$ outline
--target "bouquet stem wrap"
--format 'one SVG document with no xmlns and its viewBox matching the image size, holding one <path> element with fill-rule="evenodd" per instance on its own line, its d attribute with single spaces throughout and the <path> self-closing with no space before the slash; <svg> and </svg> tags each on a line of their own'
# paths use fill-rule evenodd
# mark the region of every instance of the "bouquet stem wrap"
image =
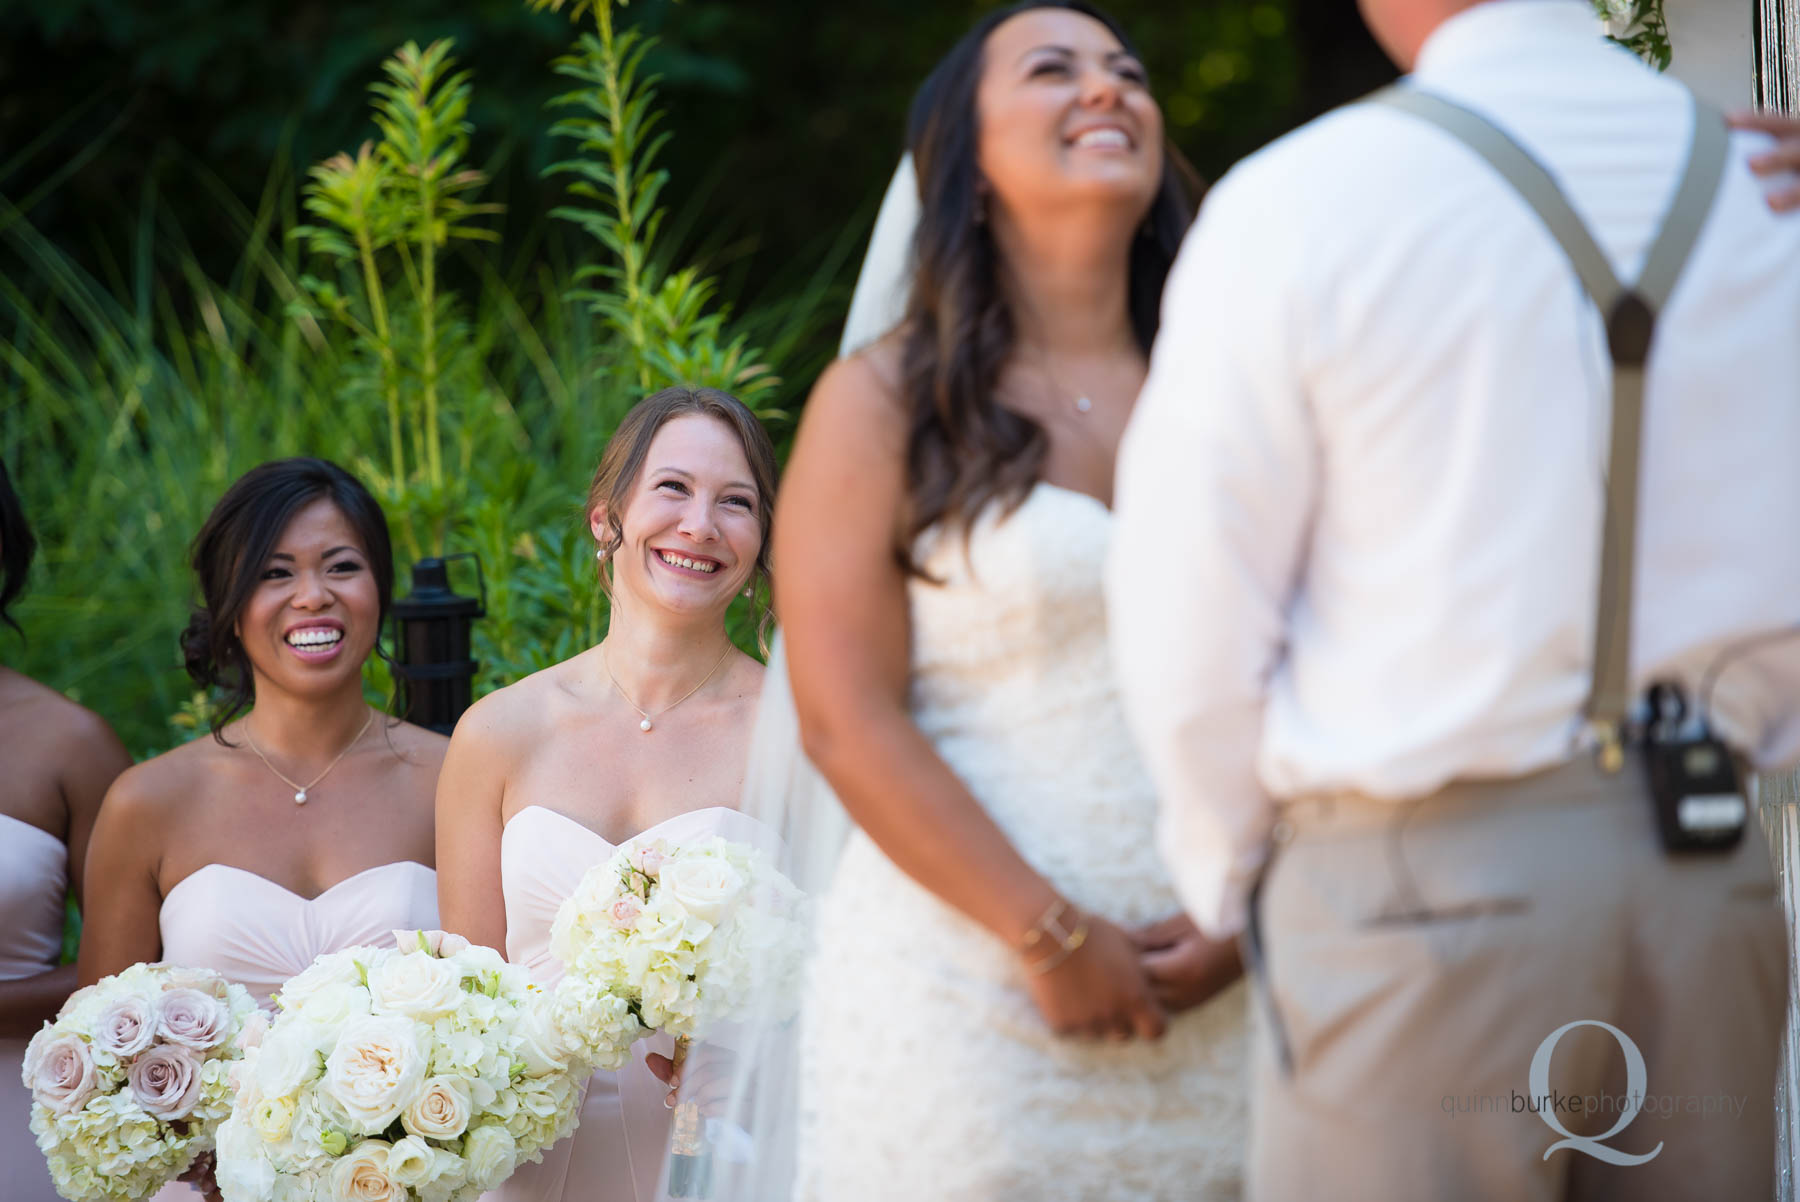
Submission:
<svg viewBox="0 0 1800 1202">
<path fill-rule="evenodd" d="M 680 1102 L 675 1110 L 671 1135 L 668 1191 L 671 1197 L 704 1199 L 710 1196 L 711 1152 L 705 1133 L 705 1122 L 698 1102 L 690 1098 Z M 673 1057 L 674 1071 L 680 1073 L 688 1057 L 691 1042 L 686 1036 L 675 1040 Z"/>
</svg>

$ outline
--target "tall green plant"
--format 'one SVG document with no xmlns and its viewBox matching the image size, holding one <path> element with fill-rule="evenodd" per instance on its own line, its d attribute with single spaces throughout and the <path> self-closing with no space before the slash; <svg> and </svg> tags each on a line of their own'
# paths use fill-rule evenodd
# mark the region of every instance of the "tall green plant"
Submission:
<svg viewBox="0 0 1800 1202">
<path fill-rule="evenodd" d="M 694 266 L 672 268 L 659 238 L 667 211 L 660 201 L 669 178 L 657 159 L 671 133 L 658 129 L 663 113 L 657 106 L 657 76 L 644 74 L 644 62 L 657 43 L 634 29 L 615 30 L 612 0 L 577 0 L 569 6 L 572 19 L 593 16 L 598 33 L 583 33 L 572 52 L 556 60 L 555 71 L 581 85 L 551 100 L 552 107 L 569 113 L 552 127 L 552 133 L 573 143 L 574 155 L 549 167 L 550 175 L 569 177 L 571 202 L 552 211 L 592 236 L 608 257 L 577 272 L 578 289 L 570 295 L 624 340 L 630 356 L 624 367 L 625 383 L 642 392 L 674 383 L 720 387 L 757 407 L 780 383 L 746 335 L 732 332 L 729 311 L 716 303 L 716 283 Z M 531 0 L 533 8 L 562 9 L 564 0 Z"/>
<path fill-rule="evenodd" d="M 348 328 L 374 365 L 375 387 L 388 415 L 388 450 L 385 467 L 366 457 L 358 465 L 399 512 L 403 544 L 416 557 L 425 550 L 441 554 L 451 516 L 467 490 L 452 487 L 443 460 L 443 392 L 447 375 L 467 367 L 460 331 L 458 298 L 439 288 L 438 255 L 451 241 L 495 240 L 494 234 L 474 221 L 501 208 L 472 199 L 486 177 L 464 163 L 471 127 L 466 118 L 472 91 L 467 72 L 453 73 L 452 43 L 447 38 L 422 49 L 409 41 L 382 65 L 386 79 L 372 85 L 374 120 L 381 137 L 351 154 L 338 154 L 313 168 L 304 195 L 305 208 L 318 222 L 292 231 L 314 254 L 339 267 L 336 280 L 309 275 L 303 281 L 318 312 Z M 397 313 L 388 293 L 398 279 L 404 302 Z M 422 544 L 413 519 L 423 509 L 428 533 Z"/>
</svg>

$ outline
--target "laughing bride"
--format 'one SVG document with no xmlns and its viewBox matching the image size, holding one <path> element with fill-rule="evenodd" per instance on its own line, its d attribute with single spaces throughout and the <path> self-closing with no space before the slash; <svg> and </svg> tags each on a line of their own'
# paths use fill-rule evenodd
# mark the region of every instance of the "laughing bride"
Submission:
<svg viewBox="0 0 1800 1202">
<path fill-rule="evenodd" d="M 1108 661 L 1099 576 L 1109 534 L 1113 452 L 1144 374 L 1162 283 L 1190 212 L 1141 64 L 1112 22 L 1084 4 L 1035 3 L 991 15 L 950 51 L 919 92 L 908 134 L 920 197 L 909 304 L 898 330 L 830 368 L 808 401 L 775 529 L 788 669 L 804 748 L 855 822 L 818 904 L 815 968 L 801 1028 L 797 1197 L 833 1202 L 1236 1198 L 1245 1121 L 1244 1000 L 1233 947 L 1207 944 L 1182 915 L 1153 847 L 1155 797 L 1125 728 Z"/>
</svg>

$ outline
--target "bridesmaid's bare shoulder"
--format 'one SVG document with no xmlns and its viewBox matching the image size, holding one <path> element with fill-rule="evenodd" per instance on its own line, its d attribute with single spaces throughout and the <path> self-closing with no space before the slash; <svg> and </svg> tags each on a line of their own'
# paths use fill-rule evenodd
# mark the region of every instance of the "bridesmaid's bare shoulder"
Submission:
<svg viewBox="0 0 1800 1202">
<path fill-rule="evenodd" d="M 509 762 L 522 757 L 554 730 L 558 715 L 571 707 L 579 673 L 575 666 L 584 658 L 580 656 L 545 668 L 482 696 L 460 718 L 450 741 L 451 759 L 463 759 L 472 753 Z"/>
<path fill-rule="evenodd" d="M 124 754 L 123 745 L 105 718 L 54 689 L 20 672 L 0 668 L 0 746 L 8 750 L 7 760 L 12 762 L 14 754 L 52 757 L 61 762 L 90 755 L 103 755 L 114 759 Z"/>
<path fill-rule="evenodd" d="M 450 737 L 411 722 L 382 714 L 377 719 L 387 743 L 407 765 L 429 774 L 434 781 L 450 745 Z"/>
<path fill-rule="evenodd" d="M 104 805 L 109 811 L 116 806 L 170 817 L 214 792 L 222 781 L 236 776 L 239 760 L 244 753 L 240 738 L 235 746 L 220 743 L 209 730 L 184 743 L 136 764 L 124 771 L 108 791 Z"/>
</svg>

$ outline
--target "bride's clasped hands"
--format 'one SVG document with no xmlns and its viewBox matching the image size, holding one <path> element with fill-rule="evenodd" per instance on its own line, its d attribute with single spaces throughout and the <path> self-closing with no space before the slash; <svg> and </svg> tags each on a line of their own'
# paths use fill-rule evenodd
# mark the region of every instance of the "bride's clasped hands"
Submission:
<svg viewBox="0 0 1800 1202">
<path fill-rule="evenodd" d="M 1105 1039 L 1160 1039 L 1168 1028 L 1165 1007 L 1157 997 L 1133 935 L 1097 915 L 1076 915 L 1072 908 L 1058 901 L 1021 941 L 1028 945 L 1021 958 L 1029 995 L 1052 1031 L 1059 1035 Z"/>
<path fill-rule="evenodd" d="M 1185 913 L 1178 912 L 1163 920 L 1125 929 L 1094 916 L 1083 916 L 1066 934 L 1080 937 L 1078 946 L 1064 952 L 1053 940 L 1036 939 L 1023 960 L 1032 999 L 1052 1031 L 1062 1036 L 1116 1039 L 1159 1039 L 1166 1032 L 1168 1017 L 1203 1005 L 1242 976 L 1243 966 L 1236 941 L 1208 939 Z"/>
</svg>

